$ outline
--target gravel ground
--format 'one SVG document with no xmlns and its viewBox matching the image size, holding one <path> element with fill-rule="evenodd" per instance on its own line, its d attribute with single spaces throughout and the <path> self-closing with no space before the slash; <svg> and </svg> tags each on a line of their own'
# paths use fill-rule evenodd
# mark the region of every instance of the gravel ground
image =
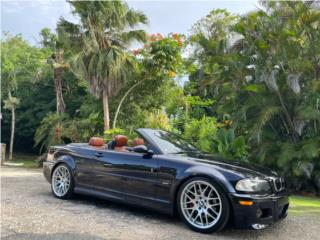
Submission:
<svg viewBox="0 0 320 240">
<path fill-rule="evenodd" d="M 130 207 L 88 197 L 78 196 L 71 200 L 59 200 L 51 194 L 50 186 L 43 177 L 41 170 L 31 170 L 3 167 L 1 171 L 1 239 L 75 239 L 79 240 L 86 239 L 145 239 L 171 239 L 175 240 L 208 239 L 306 239 L 320 239 L 320 215 L 291 216 L 275 225 L 261 231 L 227 229 L 219 233 L 206 235 L 193 232 L 183 225 L 178 218 L 174 218 L 147 210 Z"/>
</svg>

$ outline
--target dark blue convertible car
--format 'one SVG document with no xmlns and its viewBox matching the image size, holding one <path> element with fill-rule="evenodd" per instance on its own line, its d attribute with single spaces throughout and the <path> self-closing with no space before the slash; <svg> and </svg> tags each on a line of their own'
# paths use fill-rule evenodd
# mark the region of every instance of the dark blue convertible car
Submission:
<svg viewBox="0 0 320 240">
<path fill-rule="evenodd" d="M 116 135 L 112 141 L 107 144 L 100 138 L 91 138 L 89 143 L 73 143 L 62 146 L 52 146 L 44 163 L 44 175 L 51 184 L 53 195 L 58 198 L 65 199 L 70 198 L 74 193 L 90 195 L 110 200 L 151 208 L 167 214 L 173 214 L 177 212 L 185 223 L 192 229 L 199 232 L 207 233 L 221 230 L 229 223 L 233 223 L 236 227 L 260 229 L 286 217 L 289 205 L 287 188 L 285 180 L 276 173 L 267 169 L 253 165 L 247 165 L 234 161 L 227 161 L 199 151 L 192 145 L 175 134 L 159 130 L 147 129 L 136 129 L 137 133 L 142 137 L 132 140 L 132 146 L 127 146 L 128 138 L 123 135 Z"/>
</svg>

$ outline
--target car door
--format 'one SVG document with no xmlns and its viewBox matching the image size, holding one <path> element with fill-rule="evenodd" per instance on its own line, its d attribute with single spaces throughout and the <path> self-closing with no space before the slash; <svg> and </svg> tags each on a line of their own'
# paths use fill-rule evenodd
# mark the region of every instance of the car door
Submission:
<svg viewBox="0 0 320 240">
<path fill-rule="evenodd" d="M 131 152 L 119 152 L 111 150 L 105 150 L 100 153 L 101 156 L 96 158 L 94 163 L 95 179 L 96 184 L 94 185 L 99 189 L 108 193 L 121 194 L 123 198 L 131 197 L 142 198 L 155 198 L 156 190 L 155 190 L 157 179 L 157 172 L 156 174 L 157 165 L 156 160 L 152 157 L 147 157 L 143 154 Z"/>
<path fill-rule="evenodd" d="M 122 177 L 118 174 L 116 170 L 118 165 L 122 163 L 122 159 L 119 159 L 118 154 L 113 150 L 102 149 L 96 151 L 95 157 L 93 158 L 93 162 L 92 166 L 93 166 L 94 187 L 96 190 L 104 192 L 104 193 L 117 195 L 121 194 L 122 189 L 121 186 L 121 181 L 123 181 Z"/>
<path fill-rule="evenodd" d="M 83 187 L 90 187 L 94 186 L 94 185 L 93 170 L 92 165 L 93 167 L 93 160 L 96 156 L 96 151 L 94 148 L 90 147 L 85 147 L 81 146 L 74 149 L 73 153 L 72 151 L 72 156 L 75 162 L 76 171 L 75 172 L 75 176 L 76 184 Z"/>
</svg>

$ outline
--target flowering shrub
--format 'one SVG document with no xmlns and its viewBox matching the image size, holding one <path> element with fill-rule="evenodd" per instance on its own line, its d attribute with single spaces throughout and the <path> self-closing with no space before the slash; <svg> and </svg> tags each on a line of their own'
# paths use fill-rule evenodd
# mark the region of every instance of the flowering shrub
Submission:
<svg viewBox="0 0 320 240">
<path fill-rule="evenodd" d="M 148 37 L 148 41 L 143 48 L 133 50 L 132 53 L 134 56 L 142 58 L 142 60 L 147 71 L 152 71 L 153 74 L 160 75 L 165 75 L 170 78 L 173 78 L 178 74 L 176 73 L 182 69 L 182 62 L 181 53 L 182 49 L 186 46 L 186 37 L 182 34 L 172 33 L 165 37 L 159 33 L 153 34 Z"/>
</svg>

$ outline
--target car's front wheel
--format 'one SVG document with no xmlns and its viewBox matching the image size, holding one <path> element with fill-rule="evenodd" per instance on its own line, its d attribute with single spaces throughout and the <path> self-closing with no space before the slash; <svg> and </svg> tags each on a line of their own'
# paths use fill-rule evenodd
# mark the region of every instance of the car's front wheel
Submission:
<svg viewBox="0 0 320 240">
<path fill-rule="evenodd" d="M 178 207 L 179 214 L 183 220 L 192 230 L 204 233 L 208 233 L 217 231 L 221 230 L 225 226 L 228 221 L 230 213 L 230 208 L 228 200 L 223 190 L 214 182 L 206 178 L 199 177 L 193 178 L 185 182 L 180 189 L 178 193 L 177 203 Z"/>
<path fill-rule="evenodd" d="M 66 164 L 59 164 L 54 170 L 52 174 L 51 183 L 52 191 L 55 197 L 63 199 L 66 199 L 71 197 L 73 193 L 74 184 L 74 180 L 70 169 Z"/>
</svg>

